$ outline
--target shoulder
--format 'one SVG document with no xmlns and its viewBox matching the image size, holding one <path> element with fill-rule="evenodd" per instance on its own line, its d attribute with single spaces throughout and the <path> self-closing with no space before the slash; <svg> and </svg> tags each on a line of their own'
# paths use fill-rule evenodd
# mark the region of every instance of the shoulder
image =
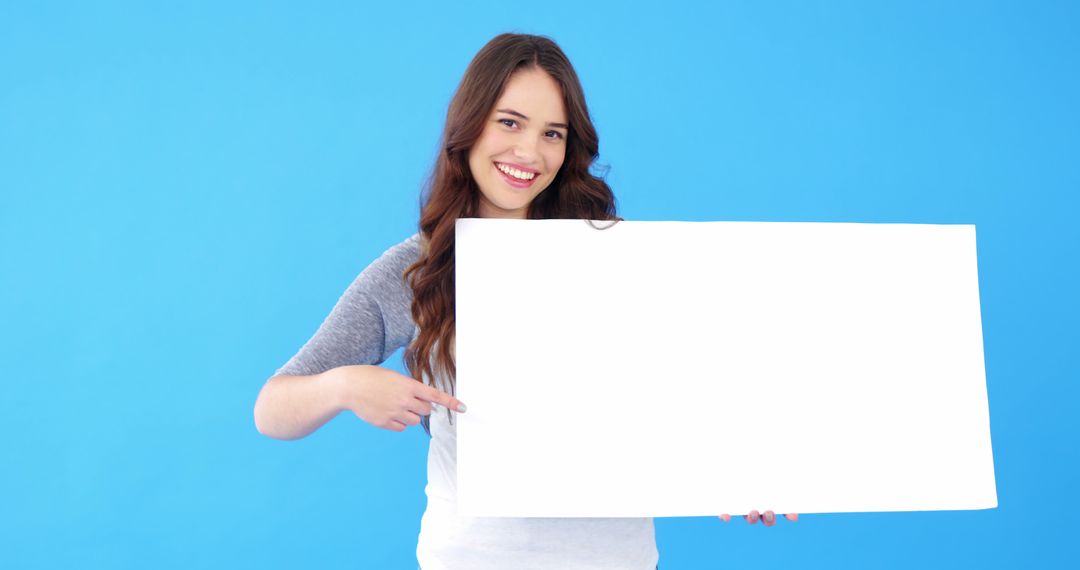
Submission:
<svg viewBox="0 0 1080 570">
<path fill-rule="evenodd" d="M 415 262 L 419 257 L 421 250 L 421 237 L 419 232 L 417 232 L 385 250 L 379 258 L 383 263 L 402 267 L 402 269 Z"/>
<path fill-rule="evenodd" d="M 421 237 L 419 231 L 401 241 L 386 248 L 376 261 L 384 263 L 402 263 L 411 264 L 418 258 L 421 250 Z"/>
<path fill-rule="evenodd" d="M 421 236 L 418 232 L 389 247 L 362 271 L 360 281 L 366 281 L 384 284 L 400 284 L 404 271 L 418 259 L 421 251 Z"/>
</svg>

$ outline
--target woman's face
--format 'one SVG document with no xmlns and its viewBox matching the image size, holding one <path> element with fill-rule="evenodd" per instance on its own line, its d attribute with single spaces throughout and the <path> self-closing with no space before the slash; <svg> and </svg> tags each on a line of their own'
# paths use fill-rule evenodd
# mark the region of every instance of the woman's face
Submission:
<svg viewBox="0 0 1080 570">
<path fill-rule="evenodd" d="M 505 89 L 488 118 L 482 133 L 468 153 L 470 171 L 480 190 L 479 216 L 486 218 L 526 218 L 527 208 L 533 199 L 550 184 L 558 172 L 565 157 L 568 124 L 559 85 L 544 71 L 533 68 L 516 71 L 511 77 Z"/>
</svg>

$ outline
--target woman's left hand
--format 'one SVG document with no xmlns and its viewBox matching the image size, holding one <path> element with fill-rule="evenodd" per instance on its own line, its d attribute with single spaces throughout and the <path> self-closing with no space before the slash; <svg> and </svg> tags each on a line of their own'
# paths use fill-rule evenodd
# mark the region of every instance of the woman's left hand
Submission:
<svg viewBox="0 0 1080 570">
<path fill-rule="evenodd" d="M 771 510 L 766 510 L 763 515 L 756 510 L 752 510 L 749 514 L 742 517 L 750 524 L 755 524 L 760 519 L 767 528 L 776 525 L 776 514 Z M 798 513 L 792 513 L 783 515 L 790 521 L 797 521 L 798 517 Z M 718 517 L 725 522 L 730 522 L 731 516 L 727 514 L 723 514 Z"/>
</svg>

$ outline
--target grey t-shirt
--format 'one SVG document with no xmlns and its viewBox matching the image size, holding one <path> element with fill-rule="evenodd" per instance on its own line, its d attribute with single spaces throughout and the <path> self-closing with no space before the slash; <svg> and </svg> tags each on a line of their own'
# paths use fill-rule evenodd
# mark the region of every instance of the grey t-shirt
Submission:
<svg viewBox="0 0 1080 570">
<path fill-rule="evenodd" d="M 411 315 L 412 292 L 402 275 L 406 268 L 418 259 L 420 252 L 419 232 L 388 249 L 360 273 L 342 295 L 316 332 L 295 355 L 274 374 L 310 375 L 346 365 L 369 364 L 381 364 L 397 350 L 409 344 L 415 337 L 417 330 Z"/>
<path fill-rule="evenodd" d="M 529 518 L 457 516 L 456 509 L 456 422 L 450 423 L 446 408 L 434 403 L 430 423 L 426 494 L 427 500 L 417 544 L 417 559 L 423 570 L 581 569 L 606 570 L 655 570 L 658 559 L 653 518 Z M 356 277 L 310 340 L 274 374 L 311 375 L 344 365 L 380 364 L 398 349 L 408 345 L 419 332 L 411 316 L 412 289 L 401 278 L 405 269 L 419 258 L 421 242 L 417 233 L 387 250 Z M 440 389 L 446 391 L 445 379 L 435 378 Z"/>
</svg>

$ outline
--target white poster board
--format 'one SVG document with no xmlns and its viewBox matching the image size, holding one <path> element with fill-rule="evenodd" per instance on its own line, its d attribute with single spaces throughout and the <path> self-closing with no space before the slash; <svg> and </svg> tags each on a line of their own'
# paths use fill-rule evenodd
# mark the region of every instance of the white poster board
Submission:
<svg viewBox="0 0 1080 570">
<path fill-rule="evenodd" d="M 456 227 L 456 393 L 470 408 L 456 417 L 459 516 L 566 517 L 636 517 L 740 515 L 752 510 L 797 513 L 981 509 L 997 507 L 984 367 L 974 225 L 746 222 L 593 221 L 575 220 L 458 219 Z"/>
</svg>

